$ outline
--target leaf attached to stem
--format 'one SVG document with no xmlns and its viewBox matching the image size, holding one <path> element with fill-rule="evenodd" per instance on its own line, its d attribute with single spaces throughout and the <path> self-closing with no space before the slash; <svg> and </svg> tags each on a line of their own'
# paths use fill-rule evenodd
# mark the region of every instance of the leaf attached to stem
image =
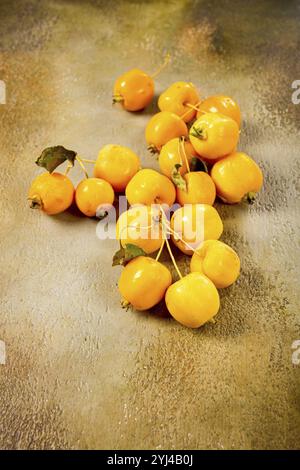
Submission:
<svg viewBox="0 0 300 470">
<path fill-rule="evenodd" d="M 44 168 L 51 173 L 60 165 L 67 160 L 73 165 L 77 154 L 75 151 L 69 150 L 60 145 L 57 146 L 45 148 L 35 163 L 39 166 Z"/>
<path fill-rule="evenodd" d="M 133 244 L 126 244 L 125 247 L 122 247 L 114 254 L 113 259 L 112 266 L 122 265 L 124 266 L 130 261 L 136 257 L 141 256 L 146 256 L 146 255 L 145 251 L 141 248 Z"/>
</svg>

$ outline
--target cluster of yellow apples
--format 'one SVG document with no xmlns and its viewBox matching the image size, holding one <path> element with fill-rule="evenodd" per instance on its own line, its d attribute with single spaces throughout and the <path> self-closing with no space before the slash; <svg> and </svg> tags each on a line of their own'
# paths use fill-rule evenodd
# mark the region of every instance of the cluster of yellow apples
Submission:
<svg viewBox="0 0 300 470">
<path fill-rule="evenodd" d="M 196 328 L 211 320 L 217 314 L 220 305 L 218 289 L 227 287 L 234 283 L 240 273 L 240 261 L 236 251 L 220 240 L 223 230 L 223 223 L 214 205 L 217 195 L 222 201 L 233 204 L 247 198 L 251 203 L 264 182 L 261 170 L 251 157 L 237 150 L 241 121 L 240 109 L 236 102 L 228 96 L 219 95 L 201 99 L 198 91 L 192 83 L 180 81 L 173 84 L 157 99 L 160 112 L 151 117 L 146 127 L 145 138 L 150 151 L 158 154 L 159 171 L 141 167 L 140 158 L 130 149 L 120 145 L 106 145 L 100 151 L 96 160 L 88 160 L 61 146 L 45 149 L 36 163 L 48 170 L 34 180 L 29 191 L 30 207 L 38 207 L 50 215 L 67 210 L 74 200 L 82 213 L 90 217 L 98 216 L 103 208 L 113 204 L 116 194 L 125 193 L 130 208 L 121 214 L 116 225 L 116 237 L 120 242 L 121 249 L 114 256 L 113 265 L 120 264 L 124 266 L 118 284 L 124 306 L 131 306 L 137 310 L 147 310 L 165 299 L 167 309 L 176 320 L 185 326 Z M 140 111 L 149 105 L 154 96 L 154 75 L 150 76 L 139 69 L 133 69 L 119 77 L 114 84 L 113 100 L 121 105 L 127 111 Z M 191 257 L 190 273 L 183 275 L 179 269 L 171 242 L 184 254 Z M 75 189 L 67 174 L 77 160 L 86 176 Z M 159 259 L 165 246 L 169 253 L 179 280 L 173 280 L 171 272 Z M 68 164 L 64 174 L 55 172 L 56 167 L 67 160 Z M 94 164 L 93 177 L 89 177 L 84 163 Z"/>
<path fill-rule="evenodd" d="M 145 136 L 150 152 L 159 154 L 158 159 L 161 174 L 149 169 L 140 170 L 126 186 L 126 196 L 131 208 L 120 216 L 117 225 L 117 235 L 124 250 L 123 256 L 127 263 L 119 279 L 119 289 L 126 305 L 131 304 L 138 310 L 149 309 L 165 298 L 166 305 L 171 315 L 183 325 L 195 328 L 200 326 L 213 318 L 219 310 L 219 295 L 217 289 L 227 287 L 234 283 L 240 273 L 240 261 L 236 251 L 219 240 L 223 230 L 222 220 L 213 205 L 217 196 L 223 201 L 231 204 L 240 202 L 245 198 L 251 203 L 263 184 L 263 175 L 255 161 L 245 153 L 237 151 L 241 122 L 241 113 L 238 105 L 230 96 L 219 95 L 201 99 L 197 89 L 191 82 L 175 82 L 159 96 L 158 105 L 160 111 L 151 118 L 146 127 Z M 152 77 L 137 69 L 133 69 L 119 77 L 114 86 L 114 101 L 120 103 L 128 111 L 139 111 L 149 105 L 154 96 L 154 82 Z M 189 274 L 184 275 L 180 272 L 168 239 L 180 250 L 191 258 Z M 170 271 L 159 260 L 162 248 L 166 245 L 180 280 L 173 282 Z M 177 207 L 170 220 L 164 207 L 171 207 L 175 201 L 182 207 Z M 133 251 L 126 251 L 126 247 L 135 247 Z M 148 256 L 157 252 L 156 258 Z"/>
</svg>

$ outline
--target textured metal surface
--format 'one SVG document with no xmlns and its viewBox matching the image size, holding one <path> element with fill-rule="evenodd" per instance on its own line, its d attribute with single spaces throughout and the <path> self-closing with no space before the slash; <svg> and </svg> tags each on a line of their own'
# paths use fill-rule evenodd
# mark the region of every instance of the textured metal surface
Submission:
<svg viewBox="0 0 300 470">
<path fill-rule="evenodd" d="M 248 448 L 297 448 L 300 444 L 300 366 L 292 363 L 292 342 L 300 338 L 299 279 L 299 106 L 291 104 L 291 82 L 299 77 L 299 29 L 300 9 L 298 1 L 148 1 L 10 1 L 0 0 L 0 79 L 5 80 L 7 88 L 7 104 L 0 106 L 1 225 L 1 283 L 0 339 L 6 343 L 7 365 L 0 365 L 0 448 L 185 448 L 233 449 Z M 254 206 L 218 206 L 225 225 L 223 240 L 229 242 L 241 255 L 242 273 L 237 284 L 221 293 L 222 308 L 216 323 L 193 332 L 160 315 L 126 312 L 120 309 L 116 284 L 120 269 L 111 267 L 111 256 L 118 243 L 96 239 L 96 222 L 70 214 L 48 217 L 27 208 L 26 193 L 32 179 L 38 172 L 33 162 L 43 147 L 60 143 L 92 159 L 106 142 L 128 145 L 140 155 L 145 166 L 157 167 L 156 161 L 147 153 L 143 135 L 144 125 L 156 106 L 142 114 L 128 114 L 110 106 L 113 78 L 134 65 L 151 72 L 158 66 L 167 50 L 172 54 L 172 65 L 157 79 L 157 93 L 175 80 L 190 80 L 199 86 L 203 94 L 224 93 L 231 95 L 241 104 L 244 121 L 239 147 L 261 163 L 265 176 L 264 188 Z M 78 181 L 81 173 L 74 171 L 74 181 Z"/>
</svg>

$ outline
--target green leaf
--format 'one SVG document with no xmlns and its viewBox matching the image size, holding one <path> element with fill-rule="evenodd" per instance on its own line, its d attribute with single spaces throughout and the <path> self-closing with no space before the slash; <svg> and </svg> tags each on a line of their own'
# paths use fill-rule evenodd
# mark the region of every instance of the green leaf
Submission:
<svg viewBox="0 0 300 470">
<path fill-rule="evenodd" d="M 43 150 L 40 156 L 35 163 L 39 166 L 44 168 L 51 173 L 60 165 L 67 160 L 74 165 L 74 163 L 77 153 L 71 150 L 69 150 L 60 145 L 58 146 L 50 147 Z"/>
<path fill-rule="evenodd" d="M 206 163 L 199 158 L 197 157 L 192 157 L 190 164 L 190 167 L 191 171 L 202 171 L 208 173 L 208 169 Z"/>
<path fill-rule="evenodd" d="M 122 247 L 114 254 L 113 259 L 112 266 L 122 265 L 125 266 L 128 262 L 136 257 L 141 256 L 146 256 L 146 254 L 144 250 L 137 246 L 133 244 L 126 244 L 125 247 Z"/>
<path fill-rule="evenodd" d="M 180 164 L 176 164 L 173 169 L 171 175 L 173 183 L 180 189 L 184 191 L 187 191 L 187 187 L 186 182 L 183 178 L 180 173 L 180 168 L 183 166 Z"/>
</svg>

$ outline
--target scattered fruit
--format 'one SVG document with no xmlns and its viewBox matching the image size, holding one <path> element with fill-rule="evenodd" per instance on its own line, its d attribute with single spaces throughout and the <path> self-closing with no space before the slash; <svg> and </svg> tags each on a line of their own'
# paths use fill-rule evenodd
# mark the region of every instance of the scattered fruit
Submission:
<svg viewBox="0 0 300 470">
<path fill-rule="evenodd" d="M 151 103 L 154 95 L 154 79 L 144 72 L 136 68 L 121 75 L 116 81 L 114 85 L 113 96 L 113 102 L 120 102 L 125 110 L 132 111 L 138 111 L 143 109 Z"/>
<path fill-rule="evenodd" d="M 193 108 L 198 104 L 200 100 L 198 92 L 196 88 L 193 84 L 189 82 L 180 81 L 174 83 L 166 90 L 160 95 L 158 102 L 158 106 L 161 111 L 168 111 L 176 114 L 183 119 L 186 123 L 191 121 L 195 117 L 197 110 Z"/>
<path fill-rule="evenodd" d="M 172 277 L 170 271 L 161 263 L 149 257 L 142 256 L 138 256 L 128 263 L 123 270 L 120 277 L 118 285 L 120 293 L 125 300 L 125 305 L 131 304 L 136 310 L 146 310 L 151 308 L 163 299 L 167 288 L 172 284 Z"/>
<path fill-rule="evenodd" d="M 31 201 L 30 208 L 37 208 L 42 210 L 49 215 L 59 214 L 69 208 L 73 201 L 74 193 L 74 188 L 72 183 L 68 177 L 62 174 L 56 172 L 52 173 L 45 172 L 36 177 L 33 181 L 29 190 L 28 199 Z"/>
<path fill-rule="evenodd" d="M 116 236 L 124 248 L 128 244 L 133 244 L 144 250 L 145 254 L 151 254 L 159 249 L 163 240 L 163 236 L 160 221 L 160 210 L 154 206 L 137 205 L 122 213 L 117 221 L 116 230 Z"/>
<path fill-rule="evenodd" d="M 202 171 L 197 172 L 192 172 L 186 173 L 183 178 L 186 184 L 186 189 L 182 189 L 179 187 L 176 188 L 176 198 L 177 202 L 181 205 L 190 204 L 204 204 L 213 205 L 216 197 L 216 188 L 214 183 L 211 177 L 206 173 Z"/>
<path fill-rule="evenodd" d="M 110 183 L 115 192 L 123 192 L 131 179 L 138 171 L 141 166 L 139 157 L 131 150 L 125 146 L 117 145 L 105 145 L 100 151 L 94 167 L 94 176 L 105 180 Z"/>
<path fill-rule="evenodd" d="M 204 240 L 213 239 L 218 239 L 221 235 L 223 231 L 223 223 L 216 209 L 212 206 L 205 204 L 188 204 L 175 211 L 171 219 L 170 225 L 173 243 L 184 253 L 191 256 L 193 253 Z"/>
<path fill-rule="evenodd" d="M 112 205 L 114 200 L 114 191 L 111 185 L 106 181 L 102 179 L 98 178 L 86 178 L 79 183 L 76 189 L 75 195 L 75 199 L 77 206 L 82 213 L 89 217 L 93 217 L 97 215 L 101 210 L 106 208 Z"/>
<path fill-rule="evenodd" d="M 205 275 L 214 283 L 217 288 L 224 288 L 229 286 L 235 282 L 239 275 L 240 269 L 240 260 L 236 252 L 228 245 L 218 240 L 206 240 L 193 254 L 190 265 L 191 272 L 199 272 Z"/>
<path fill-rule="evenodd" d="M 233 152 L 238 142 L 239 136 L 239 128 L 236 122 L 231 118 L 218 113 L 210 113 L 202 114 L 192 126 L 189 133 L 190 139 L 193 146 L 199 155 L 208 159 L 219 159 Z"/>
<path fill-rule="evenodd" d="M 151 169 L 142 169 L 136 173 L 136 175 L 131 179 L 126 188 L 125 194 L 130 205 L 139 204 L 149 205 L 154 204 L 166 204 L 171 207 L 174 202 L 176 195 L 175 189 L 173 184 L 167 177 L 156 171 Z"/>
<path fill-rule="evenodd" d="M 218 196 L 225 202 L 232 204 L 240 202 L 243 198 L 247 198 L 248 202 L 253 202 L 257 192 L 261 189 L 263 182 L 263 175 L 261 170 L 254 160 L 246 154 L 241 152 L 236 152 L 215 163 L 212 169 L 211 174 L 213 180 L 216 186 Z"/>
<path fill-rule="evenodd" d="M 200 273 L 194 272 L 183 277 L 168 288 L 165 297 L 166 305 L 170 313 L 178 322 L 187 327 L 194 328 L 198 328 L 213 318 L 218 312 L 220 305 L 219 295 L 215 286 L 207 277 Z"/>
<path fill-rule="evenodd" d="M 146 141 L 150 150 L 154 153 L 161 151 L 162 146 L 172 139 L 177 137 L 188 136 L 188 130 L 186 125 L 184 121 L 177 115 L 171 112 L 167 111 L 161 111 L 153 116 L 149 121 L 146 127 L 145 133 Z"/>
<path fill-rule="evenodd" d="M 219 113 L 231 118 L 235 121 L 240 128 L 241 122 L 241 114 L 240 109 L 238 105 L 231 97 L 224 95 L 214 95 L 216 96 L 211 96 L 202 101 L 197 107 L 199 111 L 197 113 L 197 118 L 201 117 L 203 114 L 208 112 L 213 113 Z"/>
</svg>

